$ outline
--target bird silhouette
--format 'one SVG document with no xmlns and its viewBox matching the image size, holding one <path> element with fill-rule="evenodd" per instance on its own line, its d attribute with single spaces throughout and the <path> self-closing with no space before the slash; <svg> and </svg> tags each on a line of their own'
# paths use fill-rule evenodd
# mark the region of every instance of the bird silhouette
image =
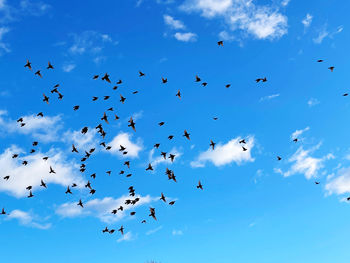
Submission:
<svg viewBox="0 0 350 263">
<path fill-rule="evenodd" d="M 28 59 L 26 63 L 24 66 L 25 67 L 26 67 L 30 70 L 32 70 L 31 63 Z"/>
<path fill-rule="evenodd" d="M 200 181 L 199 180 L 197 187 L 197 189 L 199 189 L 203 190 L 203 187 Z"/>
<path fill-rule="evenodd" d="M 48 69 L 54 69 L 54 68 L 50 62 L 48 62 L 47 70 Z"/>
<path fill-rule="evenodd" d="M 185 129 L 184 132 L 183 136 L 187 138 L 189 141 L 190 139 L 190 135 Z"/>
<path fill-rule="evenodd" d="M 211 148 L 212 146 L 212 150 L 214 150 L 216 143 L 214 143 L 211 139 L 210 144 Z"/>
</svg>

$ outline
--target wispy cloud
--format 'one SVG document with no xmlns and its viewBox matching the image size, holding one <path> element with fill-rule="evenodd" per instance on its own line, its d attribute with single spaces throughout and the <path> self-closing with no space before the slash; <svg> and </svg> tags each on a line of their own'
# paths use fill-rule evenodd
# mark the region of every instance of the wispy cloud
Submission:
<svg viewBox="0 0 350 263">
<path fill-rule="evenodd" d="M 310 98 L 307 103 L 309 107 L 312 107 L 320 103 L 320 101 L 318 99 L 314 98 Z"/>
<path fill-rule="evenodd" d="M 302 24 L 304 25 L 305 29 L 309 27 L 311 25 L 313 18 L 313 16 L 308 13 L 307 13 L 306 17 L 302 20 Z"/>
<path fill-rule="evenodd" d="M 7 217 L 6 216 L 6 220 L 18 220 L 19 223 L 24 226 L 36 228 L 45 230 L 51 227 L 51 223 L 44 223 L 40 222 L 45 220 L 40 220 L 40 218 L 36 215 L 31 212 L 27 212 L 20 210 L 16 209 L 16 210 L 11 211 Z"/>
<path fill-rule="evenodd" d="M 197 39 L 197 35 L 195 33 L 189 32 L 184 33 L 180 32 L 176 32 L 174 35 L 174 36 L 178 41 L 185 42 L 195 42 Z"/>
<path fill-rule="evenodd" d="M 260 98 L 260 101 L 270 100 L 276 98 L 280 96 L 280 94 L 274 94 L 270 95 Z"/>
<path fill-rule="evenodd" d="M 186 27 L 182 21 L 174 19 L 172 16 L 168 15 L 164 15 L 163 17 L 165 24 L 172 28 L 173 29 L 179 30 L 180 29 L 185 29 Z"/>
</svg>

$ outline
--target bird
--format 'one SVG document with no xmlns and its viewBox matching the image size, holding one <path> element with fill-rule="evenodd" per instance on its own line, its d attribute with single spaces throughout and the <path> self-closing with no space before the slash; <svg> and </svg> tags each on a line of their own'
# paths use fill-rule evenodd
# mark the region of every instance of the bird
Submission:
<svg viewBox="0 0 350 263">
<path fill-rule="evenodd" d="M 211 139 L 210 144 L 211 148 L 212 146 L 212 150 L 214 150 L 216 143 L 214 143 Z"/>
<path fill-rule="evenodd" d="M 294 141 L 292 142 L 296 142 L 294 143 L 298 142 L 298 138 L 296 138 L 292 140 Z"/>
<path fill-rule="evenodd" d="M 157 148 L 158 149 L 160 145 L 161 144 L 157 143 L 155 145 L 154 143 L 154 148 Z"/>
<path fill-rule="evenodd" d="M 50 62 L 48 62 L 47 70 L 48 69 L 54 69 L 54 68 Z"/>
<path fill-rule="evenodd" d="M 110 97 L 111 96 L 104 96 L 104 100 L 108 100 Z"/>
<path fill-rule="evenodd" d="M 189 141 L 190 139 L 190 135 L 185 129 L 184 132 L 183 136 L 187 138 Z"/>
<path fill-rule="evenodd" d="M 47 186 L 43 180 L 41 180 L 41 182 L 40 186 L 45 187 L 43 188 L 47 188 Z"/>
<path fill-rule="evenodd" d="M 317 185 L 321 183 L 320 182 L 315 181 L 316 186 Z"/>
<path fill-rule="evenodd" d="M 92 99 L 92 101 L 94 101 L 98 100 L 98 97 L 94 96 Z"/>
<path fill-rule="evenodd" d="M 142 224 L 146 223 L 146 220 L 142 220 L 141 222 Z"/>
<path fill-rule="evenodd" d="M 283 159 L 279 156 L 277 156 L 277 160 L 279 161 Z"/>
<path fill-rule="evenodd" d="M 129 118 L 131 119 L 127 122 L 129 122 L 128 127 L 131 127 L 136 133 L 135 123 L 132 117 Z"/>
<path fill-rule="evenodd" d="M 178 91 L 175 96 L 177 96 L 180 100 L 181 98 L 181 93 L 179 89 Z"/>
<path fill-rule="evenodd" d="M 171 206 L 175 204 L 176 201 L 171 201 L 170 200 L 169 205 L 171 205 Z"/>
<path fill-rule="evenodd" d="M 172 154 L 169 154 L 169 158 L 171 161 L 172 162 L 173 162 L 176 155 Z"/>
<path fill-rule="evenodd" d="M 49 104 L 49 97 L 47 97 L 44 93 L 43 95 L 44 99 L 42 100 L 45 102 L 48 104 Z"/>
<path fill-rule="evenodd" d="M 153 171 L 153 168 L 150 162 L 148 166 L 146 169 L 146 171 L 150 170 Z"/>
<path fill-rule="evenodd" d="M 316 61 L 319 63 L 325 61 L 321 59 L 320 59 Z"/>
<path fill-rule="evenodd" d="M 217 42 L 218 46 L 223 46 L 223 41 L 219 41 Z"/>
<path fill-rule="evenodd" d="M 348 96 L 348 93 L 344 93 L 343 96 Z"/>
<path fill-rule="evenodd" d="M 162 155 L 165 160 L 166 158 L 166 154 L 168 153 L 164 152 L 161 152 L 161 157 Z"/>
<path fill-rule="evenodd" d="M 40 76 L 38 77 L 42 78 L 42 75 L 40 70 L 39 70 L 35 72 L 35 75 Z"/>
<path fill-rule="evenodd" d="M 242 150 L 245 151 L 247 151 L 247 147 L 246 149 L 243 145 L 242 148 Z"/>
<path fill-rule="evenodd" d="M 203 87 L 207 86 L 208 83 L 207 82 L 203 82 L 202 85 Z"/>
<path fill-rule="evenodd" d="M 118 80 L 117 84 L 116 82 L 117 85 L 122 84 L 122 80 Z"/>
<path fill-rule="evenodd" d="M 200 82 L 201 80 L 200 76 L 199 78 L 198 75 L 196 75 L 196 77 L 194 78 L 196 78 L 195 82 Z"/>
<path fill-rule="evenodd" d="M 2 207 L 1 215 L 6 215 L 5 209 L 3 208 Z"/>
<path fill-rule="evenodd" d="M 109 76 L 106 72 L 105 75 L 100 79 L 103 80 L 104 80 L 108 82 L 108 83 L 112 83 L 111 82 L 109 78 Z"/>
<path fill-rule="evenodd" d="M 32 188 L 31 184 L 30 186 L 28 186 L 27 185 L 26 190 L 31 190 Z"/>
<path fill-rule="evenodd" d="M 336 67 L 332 66 L 328 68 L 331 72 L 333 72 L 335 68 Z"/>
<path fill-rule="evenodd" d="M 33 145 L 34 147 L 38 145 L 38 143 L 39 142 L 35 141 L 32 143 L 32 147 Z"/>
<path fill-rule="evenodd" d="M 123 236 L 124 234 L 124 227 L 122 226 L 118 229 L 119 233 L 120 231 Z"/>
<path fill-rule="evenodd" d="M 95 75 L 94 74 L 93 79 L 98 79 L 99 77 L 99 75 Z"/>
<path fill-rule="evenodd" d="M 157 220 L 155 212 L 155 208 L 150 207 L 150 212 L 149 216 L 150 216 L 155 220 Z"/>
<path fill-rule="evenodd" d="M 199 189 L 203 190 L 203 187 L 200 181 L 199 180 L 197 187 L 197 189 Z"/>
<path fill-rule="evenodd" d="M 228 88 L 232 85 L 230 84 L 226 84 L 225 87 Z"/>
<path fill-rule="evenodd" d="M 24 66 L 25 67 L 26 67 L 31 70 L 32 70 L 31 63 L 28 59 L 26 63 Z"/>
<path fill-rule="evenodd" d="M 130 161 L 125 161 L 124 164 L 125 165 L 129 168 L 130 168 Z"/>
<path fill-rule="evenodd" d="M 166 123 L 162 121 L 162 122 L 157 123 L 159 124 L 157 125 L 162 126 Z"/>
<path fill-rule="evenodd" d="M 142 72 L 140 71 L 139 71 L 139 77 L 142 77 L 146 75 Z"/>
<path fill-rule="evenodd" d="M 161 200 L 166 203 L 166 199 L 163 193 L 161 193 L 161 195 L 160 200 Z"/>
<path fill-rule="evenodd" d="M 12 157 L 14 159 L 18 157 L 20 155 L 16 154 L 13 154 Z"/>
<path fill-rule="evenodd" d="M 56 173 L 50 165 L 50 169 L 49 173 L 51 174 L 52 173 L 56 174 Z"/>
<path fill-rule="evenodd" d="M 171 140 L 175 137 L 173 135 L 169 135 L 168 138 L 170 140 Z"/>
<path fill-rule="evenodd" d="M 82 128 L 81 132 L 82 134 L 86 134 L 88 131 L 88 127 L 83 127 L 85 128 Z"/>
<path fill-rule="evenodd" d="M 243 143 L 244 144 L 246 144 L 246 143 L 245 139 L 243 139 L 238 142 L 241 144 Z"/>
<path fill-rule="evenodd" d="M 108 118 L 105 112 L 104 113 L 104 114 L 102 118 L 100 119 L 103 120 L 108 124 L 109 124 L 108 119 Z"/>
<path fill-rule="evenodd" d="M 108 227 L 104 227 L 106 228 L 102 230 L 102 233 L 106 233 L 110 231 L 109 230 Z"/>
<path fill-rule="evenodd" d="M 65 190 L 65 194 L 72 194 L 72 193 L 69 186 L 68 185 L 66 192 Z"/>
<path fill-rule="evenodd" d="M 122 152 L 126 150 L 126 147 L 125 147 L 121 145 L 120 146 L 119 152 L 120 151 Z"/>
<path fill-rule="evenodd" d="M 162 76 L 162 83 L 164 84 L 168 82 L 167 78 L 163 78 Z"/>
<path fill-rule="evenodd" d="M 28 163 L 28 162 L 24 160 L 22 163 L 25 167 Z"/>
<path fill-rule="evenodd" d="M 75 105 L 73 108 L 74 111 L 76 111 L 81 107 L 79 105 Z"/>
<path fill-rule="evenodd" d="M 40 112 L 36 115 L 39 117 L 40 115 L 40 117 L 44 117 L 43 113 L 41 112 Z"/>
<path fill-rule="evenodd" d="M 72 152 L 79 153 L 74 144 L 72 144 Z"/>
<path fill-rule="evenodd" d="M 35 196 L 34 195 L 33 196 L 32 191 L 30 191 L 28 196 L 26 197 L 30 198 Z"/>
<path fill-rule="evenodd" d="M 83 208 L 84 207 L 82 202 L 81 199 L 80 199 L 77 205 L 82 207 Z"/>
<path fill-rule="evenodd" d="M 127 99 L 121 95 L 120 96 L 120 102 L 122 102 L 124 104 L 125 101 Z"/>
</svg>

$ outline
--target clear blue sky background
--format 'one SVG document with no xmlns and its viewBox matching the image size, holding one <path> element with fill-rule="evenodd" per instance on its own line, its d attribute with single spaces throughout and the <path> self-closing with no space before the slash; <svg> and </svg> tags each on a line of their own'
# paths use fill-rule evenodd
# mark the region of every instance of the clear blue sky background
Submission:
<svg viewBox="0 0 350 263">
<path fill-rule="evenodd" d="M 350 107 L 349 98 L 341 95 L 348 92 L 349 48 L 350 44 L 348 11 L 350 2 L 344 1 L 197 0 L 175 1 L 158 0 L 90 1 L 68 1 L 0 0 L 0 155 L 0 208 L 4 207 L 9 214 L 0 217 L 0 243 L 1 259 L 7 262 L 146 262 L 151 260 L 170 263 L 181 262 L 304 263 L 349 262 L 350 209 L 346 199 L 350 190 L 349 125 Z M 91 130 L 99 123 L 104 111 L 112 105 L 121 119 L 114 122 L 112 112 L 108 113 L 111 125 L 103 124 L 107 134 L 106 143 L 123 133 L 137 149 L 131 157 L 107 152 L 99 146 L 100 136 L 92 132 L 91 138 L 83 143 L 82 136 L 72 137 L 87 125 Z M 146 201 L 134 209 L 137 215 L 131 217 L 126 213 L 110 220 L 110 211 L 100 201 L 107 197 L 117 199 L 128 194 L 130 184 Z M 57 182 L 49 182 L 46 192 L 33 182 L 35 198 L 28 199 L 22 185 L 44 172 L 48 174 L 47 164 L 41 162 L 41 156 L 58 154 L 52 164 L 57 171 Z M 71 197 L 63 194 L 71 180 L 90 181 L 97 192 L 93 197 L 81 186 Z M 156 163 L 161 150 L 177 154 L 174 164 L 160 162 L 152 173 L 144 171 L 149 162 Z M 85 148 L 92 145 L 98 148 L 87 164 L 87 171 L 82 175 L 77 165 Z M 127 158 L 131 160 L 132 177 L 128 178 L 118 174 Z M 122 240 L 120 233 L 102 234 L 101 230 L 106 227 L 118 229 L 123 224 L 127 235 Z M 46 115 L 43 122 L 30 127 L 29 116 L 42 112 Z M 97 206 L 84 207 L 86 213 L 76 212 L 79 198 L 85 203 L 97 201 Z M 168 181 L 164 173 L 166 166 L 175 171 L 178 183 Z M 112 84 L 92 79 L 92 75 L 110 73 Z M 49 91 L 57 82 L 64 97 L 62 101 Z M 243 153 L 237 142 L 240 137 L 249 140 L 248 151 Z M 171 207 L 158 200 L 161 192 L 176 203 Z M 126 125 L 131 115 L 136 119 L 136 134 Z M 24 116 L 28 126 L 20 129 L 15 120 Z M 39 140 L 37 152 L 30 157 L 31 142 Z M 70 152 L 71 143 L 81 146 L 79 156 Z M 148 217 L 150 206 L 156 208 L 157 222 Z M 205 87 L 194 82 L 196 74 L 209 84 Z M 210 140 L 216 141 L 218 147 L 214 153 L 209 150 Z M 32 62 L 33 72 L 23 67 L 27 58 Z M 19 161 L 10 158 L 11 152 L 21 152 Z M 160 142 L 162 146 L 150 156 L 153 144 Z M 191 134 L 190 142 L 181 135 L 186 128 Z M 43 92 L 51 98 L 47 106 L 42 100 Z M 123 82 L 116 91 L 111 88 L 120 78 Z M 203 192 L 195 188 L 199 179 L 204 185 Z M 267 83 L 256 83 L 255 78 L 267 77 Z M 48 60 L 55 66 L 53 71 L 46 70 Z M 119 103 L 119 93 L 127 98 L 125 104 Z M 20 162 L 30 158 L 28 167 L 23 168 Z M 33 75 L 37 69 L 41 69 L 43 78 Z M 139 69 L 146 73 L 146 77 L 138 78 Z M 161 84 L 161 77 L 169 78 L 167 84 Z M 217 40 L 224 40 L 224 47 L 216 45 Z M 181 101 L 175 95 L 179 89 L 182 95 Z M 92 96 L 99 96 L 98 102 L 91 102 Z M 167 138 L 171 133 L 176 137 L 171 142 Z M 162 128 L 156 124 L 161 121 L 167 122 Z M 80 105 L 78 112 L 71 109 L 75 105 Z M 101 100 L 104 95 L 112 96 L 106 101 Z M 109 178 L 105 173 L 108 169 L 113 171 Z M 96 172 L 96 181 L 88 177 Z M 9 182 L 1 179 L 11 174 Z M 292 143 L 293 134 L 300 140 Z M 72 207 L 74 213 L 69 215 L 68 207 Z M 327 69 L 334 65 L 334 73 Z M 147 224 L 139 223 L 145 217 Z"/>
</svg>

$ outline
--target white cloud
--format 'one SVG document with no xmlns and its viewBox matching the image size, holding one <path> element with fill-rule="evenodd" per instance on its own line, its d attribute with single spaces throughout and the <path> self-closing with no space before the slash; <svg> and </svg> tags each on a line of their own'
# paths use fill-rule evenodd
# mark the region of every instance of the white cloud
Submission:
<svg viewBox="0 0 350 263">
<path fill-rule="evenodd" d="M 313 16 L 308 13 L 304 19 L 302 20 L 302 24 L 303 24 L 305 28 L 307 28 L 311 25 L 313 18 Z"/>
<path fill-rule="evenodd" d="M 31 137 L 36 138 L 43 142 L 49 142 L 57 140 L 58 138 L 57 132 L 62 128 L 62 123 L 61 116 L 57 115 L 58 116 L 50 116 L 38 117 L 35 115 L 30 115 L 22 116 L 25 126 L 21 127 L 16 121 L 5 117 L 8 113 L 6 111 L 2 111 L 0 115 L 0 132 L 3 134 L 14 133 L 18 133 L 33 136 Z"/>
<path fill-rule="evenodd" d="M 63 65 L 62 69 L 63 71 L 68 73 L 75 69 L 76 67 L 76 65 L 72 63 L 67 64 Z"/>
<path fill-rule="evenodd" d="M 139 156 L 139 152 L 143 150 L 143 144 L 141 139 L 139 138 L 134 142 L 131 141 L 132 135 L 133 134 L 127 133 L 122 132 L 115 136 L 112 141 L 107 144 L 113 147 L 111 149 L 109 152 L 113 154 L 117 154 L 122 157 L 126 157 L 119 150 L 121 145 L 125 147 L 126 147 L 126 151 L 128 152 L 127 157 L 135 158 Z"/>
<path fill-rule="evenodd" d="M 245 162 L 253 162 L 254 160 L 251 155 L 251 151 L 254 146 L 254 137 L 250 136 L 245 139 L 247 144 L 240 144 L 239 141 L 243 138 L 239 137 L 230 140 L 230 141 L 225 144 L 218 143 L 213 151 L 210 147 L 207 151 L 200 153 L 196 160 L 191 162 L 191 167 L 204 167 L 206 162 L 210 162 L 217 166 L 223 166 L 234 162 L 239 165 Z M 247 150 L 246 152 L 241 149 L 243 145 Z"/>
<path fill-rule="evenodd" d="M 163 17 L 165 24 L 174 29 L 180 30 L 178 29 L 184 29 L 186 28 L 183 22 L 179 20 L 174 19 L 172 16 L 168 15 L 164 15 Z"/>
<path fill-rule="evenodd" d="M 276 98 L 280 96 L 280 94 L 274 94 L 260 98 L 260 101 L 270 100 Z"/>
<path fill-rule="evenodd" d="M 16 210 L 11 211 L 7 217 L 6 216 L 6 220 L 11 220 L 16 219 L 22 225 L 40 229 L 47 229 L 51 227 L 51 224 L 49 223 L 40 223 L 38 216 L 30 212 L 27 212 L 16 209 Z"/>
<path fill-rule="evenodd" d="M 53 149 L 47 153 L 44 154 L 40 152 L 28 155 L 24 155 L 24 151 L 16 146 L 12 146 L 11 148 L 7 148 L 0 156 L 0 179 L 10 174 L 10 178 L 8 181 L 0 180 L 0 191 L 5 192 L 18 198 L 27 196 L 28 192 L 25 188 L 30 185 L 33 187 L 33 191 L 34 195 L 37 190 L 43 190 L 44 188 L 39 186 L 42 179 L 47 185 L 52 184 L 57 184 L 66 187 L 74 182 L 78 184 L 79 187 L 83 186 L 83 179 L 80 174 L 76 172 L 78 169 L 79 165 L 65 159 L 65 155 L 60 151 Z M 56 174 L 49 174 L 50 166 L 55 170 Z M 11 156 L 16 153 L 21 155 L 14 160 Z M 25 160 L 28 161 L 28 165 L 24 166 L 21 162 Z M 45 162 L 42 158 L 49 155 L 49 159 Z"/>
<path fill-rule="evenodd" d="M 157 232 L 163 228 L 163 226 L 160 226 L 154 229 L 152 229 L 146 232 L 146 235 L 151 235 Z"/>
<path fill-rule="evenodd" d="M 190 32 L 184 33 L 178 32 L 174 34 L 174 36 L 178 41 L 187 42 L 193 42 L 197 40 L 197 35 L 194 33 Z"/>
<path fill-rule="evenodd" d="M 181 230 L 173 230 L 172 233 L 172 235 L 176 236 L 183 235 L 183 231 Z"/>
<path fill-rule="evenodd" d="M 23 0 L 20 2 L 20 6 L 23 11 L 31 15 L 36 16 L 40 16 L 45 14 L 49 11 L 51 7 L 50 5 L 40 1 L 36 1 L 36 2 L 28 0 Z"/>
<path fill-rule="evenodd" d="M 291 138 L 292 140 L 299 137 L 300 136 L 305 132 L 310 130 L 310 127 L 307 127 L 301 130 L 296 130 L 296 131 L 292 133 Z"/>
<path fill-rule="evenodd" d="M 187 0 L 179 8 L 187 12 L 199 12 L 204 17 L 209 18 L 213 18 L 215 17 L 223 19 L 226 24 L 230 29 L 232 31 L 240 30 L 253 36 L 259 39 L 273 39 L 281 37 L 287 33 L 287 17 L 278 12 L 280 11 L 268 6 L 258 6 L 254 4 L 252 0 Z"/>
<path fill-rule="evenodd" d="M 130 231 L 126 233 L 120 237 L 117 241 L 118 243 L 124 241 L 131 241 L 135 239 L 135 238 L 132 233 L 131 231 Z"/>
<path fill-rule="evenodd" d="M 125 200 L 130 199 L 130 196 L 125 195 L 115 199 L 112 197 L 105 197 L 102 199 L 93 199 L 88 201 L 84 203 L 84 208 L 79 207 L 76 202 L 65 203 L 59 206 L 56 210 L 56 214 L 67 218 L 84 217 L 89 216 L 98 218 L 101 221 L 108 224 L 111 224 L 119 221 L 127 215 L 127 211 L 143 205 L 148 204 L 156 200 L 148 195 L 146 196 L 142 196 L 136 195 L 135 198 L 137 197 L 141 200 L 134 205 L 125 205 Z M 125 207 L 123 211 L 119 211 L 116 215 L 112 214 L 111 211 L 120 207 L 121 206 Z"/>
<path fill-rule="evenodd" d="M 309 107 L 312 107 L 320 103 L 320 101 L 318 99 L 314 98 L 310 98 L 307 103 Z"/>
<path fill-rule="evenodd" d="M 327 154 L 327 155 L 320 158 L 316 158 L 309 155 L 312 153 L 320 147 L 320 144 L 308 150 L 304 150 L 303 147 L 299 147 L 299 148 L 287 162 L 294 163 L 287 172 L 282 173 L 286 177 L 296 174 L 304 174 L 304 175 L 307 179 L 316 178 L 319 171 L 320 170 L 324 167 L 324 162 L 327 160 L 332 159 L 335 157 L 331 154 Z"/>
<path fill-rule="evenodd" d="M 337 176 L 333 177 L 331 177 L 329 181 L 326 185 L 325 188 L 328 192 L 328 194 L 335 194 L 340 195 L 348 193 L 350 193 L 350 169 L 348 166 L 347 168 L 343 168 L 341 169 L 337 172 Z"/>
</svg>

